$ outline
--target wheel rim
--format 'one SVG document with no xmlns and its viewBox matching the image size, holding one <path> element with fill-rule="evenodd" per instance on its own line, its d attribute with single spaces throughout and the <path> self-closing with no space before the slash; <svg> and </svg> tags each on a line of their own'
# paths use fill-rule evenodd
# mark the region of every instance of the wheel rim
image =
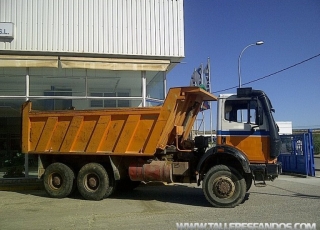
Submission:
<svg viewBox="0 0 320 230">
<path fill-rule="evenodd" d="M 63 180 L 62 176 L 58 173 L 54 173 L 50 174 L 48 182 L 50 183 L 48 183 L 50 187 L 50 188 L 54 190 L 59 190 L 57 189 L 61 188 L 62 184 L 63 184 Z"/>
<path fill-rule="evenodd" d="M 213 191 L 216 196 L 220 198 L 228 198 L 232 197 L 235 191 L 235 185 L 231 178 L 223 176 L 216 178 L 213 182 Z"/>
<path fill-rule="evenodd" d="M 84 177 L 84 182 L 83 180 L 86 190 L 91 191 L 95 191 L 99 188 L 100 182 L 100 180 L 97 174 L 91 173 L 89 174 Z"/>
</svg>

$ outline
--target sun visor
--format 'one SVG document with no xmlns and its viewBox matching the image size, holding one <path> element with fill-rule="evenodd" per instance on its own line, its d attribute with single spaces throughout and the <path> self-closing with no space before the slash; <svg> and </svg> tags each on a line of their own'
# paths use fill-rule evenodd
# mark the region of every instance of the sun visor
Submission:
<svg viewBox="0 0 320 230">
<path fill-rule="evenodd" d="M 126 59 L 104 58 L 96 58 L 74 57 L 60 57 L 61 68 L 79 68 L 92 69 L 113 70 L 117 70 L 140 71 L 166 71 L 170 63 L 170 60 L 152 60 L 130 59 Z"/>
<path fill-rule="evenodd" d="M 0 67 L 22 67 L 26 68 L 28 67 L 32 68 L 49 67 L 54 68 L 58 68 L 58 57 L 56 56 L 26 56 L 6 55 L 0 55 Z"/>
</svg>

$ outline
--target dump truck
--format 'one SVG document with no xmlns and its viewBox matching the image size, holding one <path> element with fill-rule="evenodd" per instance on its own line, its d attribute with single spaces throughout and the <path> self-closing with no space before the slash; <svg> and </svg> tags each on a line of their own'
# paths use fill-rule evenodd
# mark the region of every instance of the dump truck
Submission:
<svg viewBox="0 0 320 230">
<path fill-rule="evenodd" d="M 281 166 L 277 161 L 281 143 L 276 124 L 272 114 L 273 109 L 271 103 L 266 94 L 262 91 L 249 88 L 240 88 L 235 95 L 221 95 L 217 97 L 199 87 L 178 87 L 170 89 L 162 106 L 148 107 L 103 109 L 97 110 L 70 110 L 42 111 L 32 110 L 32 102 L 28 101 L 22 105 L 22 153 L 38 156 L 38 176 L 43 179 L 44 187 L 47 193 L 53 198 L 63 198 L 69 196 L 76 188 L 85 199 L 92 200 L 100 200 L 108 197 L 114 193 L 121 187 L 127 190 L 134 189 L 142 182 L 195 183 L 202 188 L 206 199 L 215 207 L 234 207 L 243 201 L 246 193 L 250 189 L 252 182 L 261 184 L 268 180 L 273 180 L 280 174 Z M 215 147 L 208 148 L 208 137 L 198 136 L 191 140 L 190 136 L 194 123 L 204 101 L 217 101 L 217 142 Z"/>
</svg>

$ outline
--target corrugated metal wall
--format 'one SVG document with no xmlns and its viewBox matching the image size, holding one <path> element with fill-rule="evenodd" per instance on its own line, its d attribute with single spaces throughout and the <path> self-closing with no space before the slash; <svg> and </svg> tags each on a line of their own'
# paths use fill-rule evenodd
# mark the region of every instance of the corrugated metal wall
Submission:
<svg viewBox="0 0 320 230">
<path fill-rule="evenodd" d="M 179 57 L 184 57 L 184 31 L 183 8 L 183 0 L 0 0 L 0 22 L 13 22 L 15 26 L 14 38 L 11 42 L 0 40 L 0 50 L 29 51 L 87 53 L 126 55 L 156 56 Z"/>
</svg>

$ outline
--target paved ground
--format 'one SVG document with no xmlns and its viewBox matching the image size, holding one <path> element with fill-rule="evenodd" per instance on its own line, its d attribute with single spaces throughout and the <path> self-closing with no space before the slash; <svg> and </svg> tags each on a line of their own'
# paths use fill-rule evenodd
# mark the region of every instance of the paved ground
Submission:
<svg viewBox="0 0 320 230">
<path fill-rule="evenodd" d="M 9 188 L 14 187 L 16 191 L 0 191 L 0 229 L 125 229 L 177 229 L 176 223 L 192 222 L 215 223 L 253 222 L 260 223 L 317 223 L 317 229 L 320 229 L 320 157 L 315 157 L 316 178 L 309 177 L 305 178 L 284 175 L 272 182 L 268 182 L 268 187 L 253 187 L 247 194 L 245 202 L 234 209 L 218 209 L 211 207 L 204 197 L 202 190 L 194 185 L 142 186 L 130 193 L 125 193 L 97 202 L 83 200 L 80 195 L 64 199 L 50 199 L 41 188 L 39 181 L 22 179 L 22 183 L 14 182 Z M 4 190 L 5 186 L 0 186 Z"/>
<path fill-rule="evenodd" d="M 109 198 L 99 202 L 83 200 L 78 194 L 71 198 L 59 199 L 49 198 L 43 190 L 13 192 L 9 191 L 0 191 L 0 229 L 162 229 L 177 229 L 176 223 L 191 222 L 229 223 L 240 222 L 245 223 L 250 222 L 261 223 L 316 223 L 319 230 L 320 226 L 320 178 L 301 178 L 281 175 L 279 179 L 268 183 L 268 187 L 253 187 L 249 192 L 244 203 L 233 209 L 219 209 L 211 207 L 206 200 L 200 188 L 196 188 L 192 185 L 186 186 L 177 185 L 167 186 L 142 186 L 131 192 L 118 195 L 118 197 Z"/>
</svg>

